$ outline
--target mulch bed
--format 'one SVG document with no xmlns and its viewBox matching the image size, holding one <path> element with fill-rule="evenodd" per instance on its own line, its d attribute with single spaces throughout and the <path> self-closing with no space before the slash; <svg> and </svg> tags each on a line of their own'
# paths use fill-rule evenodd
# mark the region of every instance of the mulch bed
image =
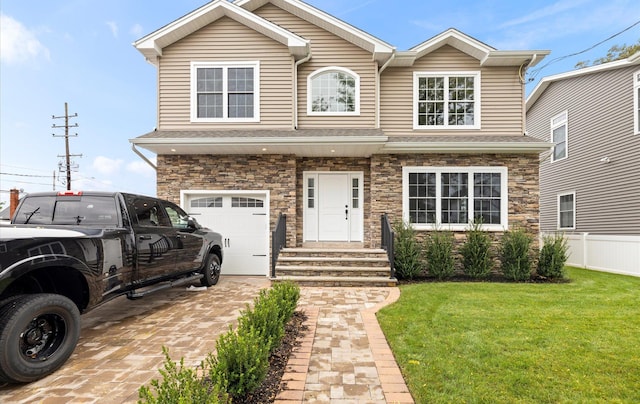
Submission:
<svg viewBox="0 0 640 404">
<path fill-rule="evenodd" d="M 260 404 L 273 403 L 279 392 L 285 387 L 281 381 L 283 375 L 289 358 L 293 348 L 299 345 L 298 336 L 309 328 L 303 324 L 307 317 L 303 312 L 296 311 L 286 326 L 284 335 L 280 346 L 273 351 L 269 359 L 269 370 L 265 379 L 258 389 L 236 401 L 245 404 Z"/>
</svg>

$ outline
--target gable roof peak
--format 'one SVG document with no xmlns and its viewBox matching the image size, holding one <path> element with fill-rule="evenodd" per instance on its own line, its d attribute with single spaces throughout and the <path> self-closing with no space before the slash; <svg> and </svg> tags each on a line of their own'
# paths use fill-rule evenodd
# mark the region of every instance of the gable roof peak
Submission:
<svg viewBox="0 0 640 404">
<path fill-rule="evenodd" d="M 254 11 L 268 3 L 280 8 L 302 19 L 320 27 L 355 45 L 372 53 L 375 60 L 382 64 L 387 61 L 395 51 L 395 47 L 382 40 L 339 19 L 315 7 L 308 4 L 301 0 L 236 0 L 232 3 L 249 11 Z"/>
<path fill-rule="evenodd" d="M 253 13 L 242 8 L 227 0 L 213 0 L 208 3 L 153 32 L 134 42 L 133 46 L 141 52 L 150 63 L 157 64 L 157 58 L 161 56 L 163 49 L 211 23 L 223 17 L 228 17 L 288 47 L 292 55 L 299 59 L 309 55 L 309 41 Z"/>
</svg>

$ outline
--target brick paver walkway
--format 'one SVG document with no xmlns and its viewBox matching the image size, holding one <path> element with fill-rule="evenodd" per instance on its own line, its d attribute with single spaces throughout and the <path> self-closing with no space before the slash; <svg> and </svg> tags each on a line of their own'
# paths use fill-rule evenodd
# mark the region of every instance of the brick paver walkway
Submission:
<svg viewBox="0 0 640 404">
<path fill-rule="evenodd" d="M 259 289 L 269 286 L 269 279 L 257 277 L 222 277 L 219 284 L 205 291 L 190 292 L 182 288 L 174 288 L 131 302 L 122 296 L 81 317 L 83 322 L 79 344 L 69 361 L 54 374 L 31 384 L 0 386 L 0 403 L 41 403 L 45 404 L 82 403 L 136 403 L 139 387 L 160 376 L 158 370 L 163 364 L 162 346 L 168 347 L 173 360 L 184 357 L 186 366 L 196 367 L 214 349 L 217 338 L 235 324 L 240 311 L 257 296 Z M 302 287 L 299 308 L 306 312 L 309 330 L 301 339 L 301 345 L 295 349 L 283 379 L 287 386 L 277 399 L 277 403 L 330 403 L 334 404 L 383 403 L 413 403 L 396 363 L 375 318 L 376 309 L 394 301 L 399 295 L 398 288 L 316 288 Z"/>
</svg>

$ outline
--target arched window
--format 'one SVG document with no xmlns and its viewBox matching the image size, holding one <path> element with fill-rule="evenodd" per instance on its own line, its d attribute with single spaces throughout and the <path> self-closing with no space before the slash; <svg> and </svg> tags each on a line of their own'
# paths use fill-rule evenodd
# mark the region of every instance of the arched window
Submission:
<svg viewBox="0 0 640 404">
<path fill-rule="evenodd" d="M 337 67 L 329 67 L 316 70 L 308 77 L 308 104 L 307 111 L 309 115 L 359 115 L 359 92 L 360 79 L 358 75 L 352 71 L 348 69 Z"/>
</svg>

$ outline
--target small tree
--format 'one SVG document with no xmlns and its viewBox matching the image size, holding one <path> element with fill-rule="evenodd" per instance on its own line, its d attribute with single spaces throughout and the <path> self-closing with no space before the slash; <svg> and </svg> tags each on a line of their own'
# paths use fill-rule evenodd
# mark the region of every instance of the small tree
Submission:
<svg viewBox="0 0 640 404">
<path fill-rule="evenodd" d="M 564 271 L 564 267 L 568 257 L 567 252 L 568 248 L 567 241 L 562 234 L 555 234 L 552 236 L 547 236 L 543 237 L 543 245 L 541 249 L 537 269 L 538 275 L 549 278 L 557 278 L 561 279 L 565 276 Z"/>
<path fill-rule="evenodd" d="M 454 263 L 453 250 L 454 238 L 452 233 L 447 231 L 435 231 L 425 241 L 425 255 L 428 272 L 439 280 L 443 280 L 452 276 L 454 272 Z"/>
<path fill-rule="evenodd" d="M 502 264 L 502 272 L 506 278 L 517 281 L 523 281 L 530 279 L 532 262 L 530 253 L 531 237 L 521 229 L 517 229 L 513 231 L 507 231 L 502 238 L 501 258 Z"/>
<path fill-rule="evenodd" d="M 491 246 L 491 241 L 487 233 L 481 229 L 482 223 L 481 218 L 477 218 L 474 222 L 470 224 L 470 228 L 467 232 L 467 239 L 461 248 L 461 252 L 463 259 L 463 267 L 465 274 L 473 278 L 478 279 L 487 277 L 490 273 L 493 267 L 493 263 L 490 250 Z"/>
<path fill-rule="evenodd" d="M 421 258 L 421 251 L 420 244 L 417 239 L 416 233 L 410 223 L 403 222 L 397 222 L 394 226 L 395 239 L 394 250 L 394 263 L 397 275 L 399 279 L 412 279 L 420 273 L 423 269 L 423 264 Z"/>
</svg>

